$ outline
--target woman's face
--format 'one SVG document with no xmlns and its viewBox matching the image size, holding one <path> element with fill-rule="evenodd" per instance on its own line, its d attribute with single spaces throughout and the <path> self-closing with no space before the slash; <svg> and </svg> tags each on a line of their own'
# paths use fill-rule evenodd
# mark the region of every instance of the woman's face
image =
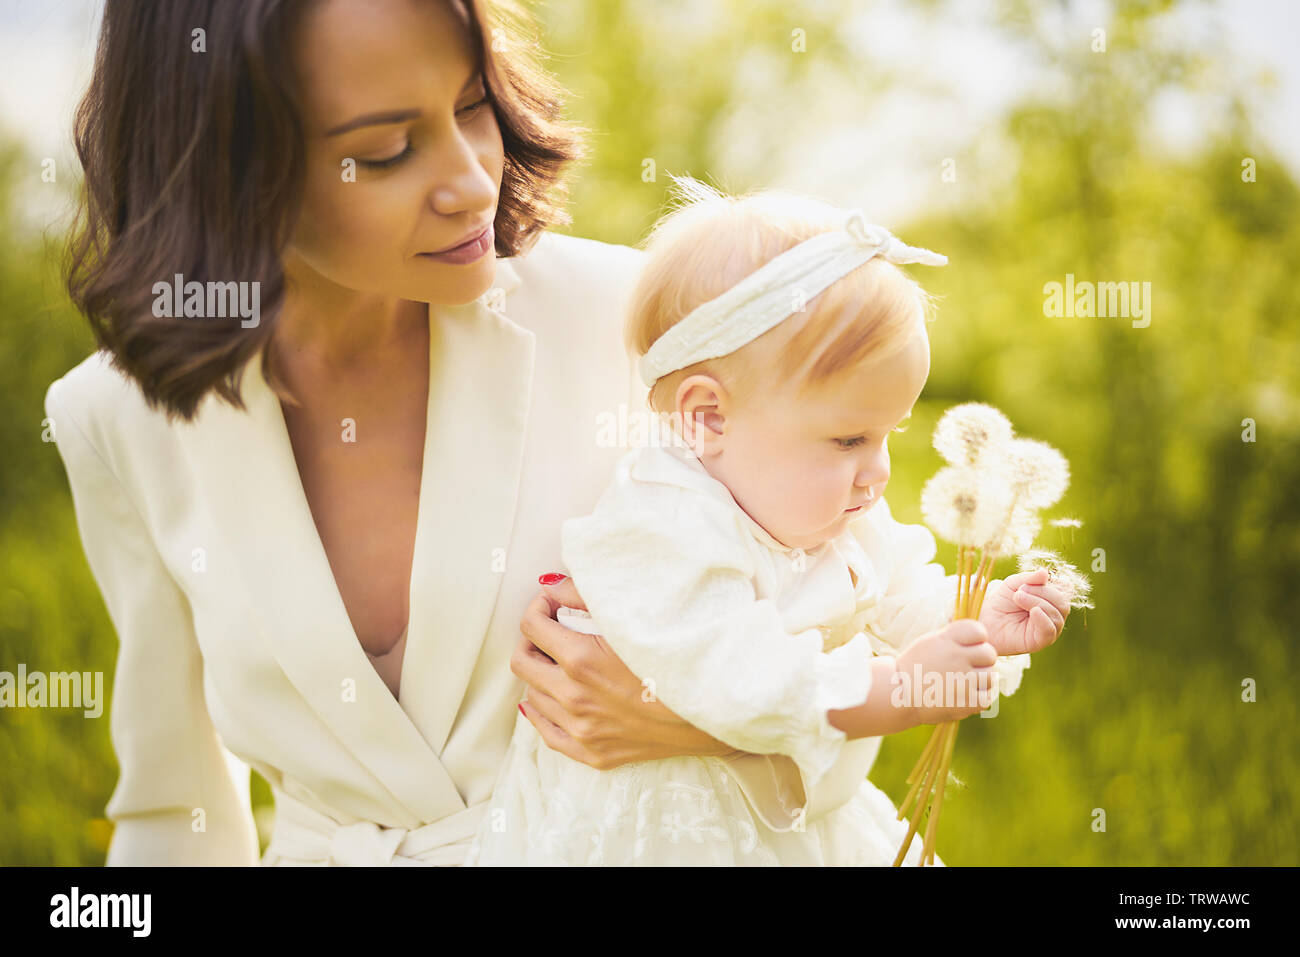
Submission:
<svg viewBox="0 0 1300 957">
<path fill-rule="evenodd" d="M 294 54 L 302 95 L 307 168 L 303 206 L 291 244 L 290 272 L 300 278 L 390 297 L 450 305 L 471 302 L 487 289 L 496 273 L 492 223 L 497 209 L 504 162 L 502 139 L 465 21 L 444 0 L 327 0 L 306 10 L 298 30 Z M 457 261 L 431 256 L 484 231 L 486 236 Z M 300 276 L 303 265 L 317 276 Z"/>
</svg>

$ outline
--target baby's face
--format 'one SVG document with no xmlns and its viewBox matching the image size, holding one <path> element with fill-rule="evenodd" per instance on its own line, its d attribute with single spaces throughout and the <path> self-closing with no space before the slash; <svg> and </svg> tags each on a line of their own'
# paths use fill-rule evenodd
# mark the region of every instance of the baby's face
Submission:
<svg viewBox="0 0 1300 957">
<path fill-rule="evenodd" d="M 920 330 L 901 351 L 847 373 L 829 385 L 796 398 L 791 390 L 764 392 L 740 407 L 724 396 L 717 405 L 687 403 L 684 413 L 698 415 L 695 450 L 710 474 L 725 484 L 745 512 L 786 547 L 811 549 L 842 533 L 851 521 L 883 498 L 890 475 L 888 435 L 909 415 L 929 375 L 929 338 Z"/>
</svg>

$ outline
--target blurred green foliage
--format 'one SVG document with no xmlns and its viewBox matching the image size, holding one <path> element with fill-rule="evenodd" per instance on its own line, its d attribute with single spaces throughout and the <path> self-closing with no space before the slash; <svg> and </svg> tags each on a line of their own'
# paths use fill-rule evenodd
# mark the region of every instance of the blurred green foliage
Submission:
<svg viewBox="0 0 1300 957">
<path fill-rule="evenodd" d="M 1150 107 L 1162 90 L 1213 90 L 1226 74 L 1158 26 L 1172 3 L 1126 4 L 1109 25 L 1105 55 L 1051 33 L 1034 3 L 1002 3 L 997 27 L 1034 51 L 1064 80 L 1026 98 L 955 158 L 956 183 L 941 180 L 941 156 L 915 157 L 934 168 L 935 203 L 900 235 L 950 256 L 950 267 L 917 275 L 941 301 L 931 332 L 934 371 L 905 435 L 895 437 L 891 506 L 902 521 L 919 521 L 918 489 L 941 463 L 927 441 L 938 414 L 957 401 L 984 400 L 1004 409 L 1021 433 L 1058 446 L 1072 463 L 1072 486 L 1056 514 L 1083 519 L 1081 530 L 1046 529 L 1040 540 L 1089 570 L 1104 549 L 1105 571 L 1093 571 L 1095 611 L 1074 612 L 1060 641 L 1041 655 L 996 718 L 963 724 L 939 836 L 940 855 L 950 864 L 1300 864 L 1294 651 L 1300 579 L 1300 192 L 1282 164 L 1259 145 L 1248 104 L 1227 88 L 1229 122 L 1193 155 L 1171 157 L 1150 140 Z M 536 8 L 553 69 L 573 94 L 571 113 L 597 133 L 573 194 L 574 233 L 634 244 L 663 206 L 669 170 L 718 179 L 732 191 L 769 185 L 770 158 L 760 151 L 716 178 L 723 115 L 760 108 L 773 89 L 869 92 L 898 81 L 857 62 L 835 28 L 847 5 L 728 0 L 707 4 L 556 1 Z M 61 463 L 41 436 L 45 387 L 90 351 L 91 337 L 67 304 L 57 276 L 58 234 L 22 229 L 11 189 L 0 189 L 0 383 L 11 415 L 0 420 L 0 668 L 112 670 L 116 641 L 81 552 Z M 0 712 L 0 863 L 102 863 L 110 828 L 101 816 L 116 776 L 106 718 L 24 710 Z M 1151 326 L 1136 329 L 1125 318 L 1049 318 L 1043 314 L 1044 284 L 1079 280 L 1151 282 Z M 887 741 L 871 777 L 897 801 L 928 730 L 917 729 Z M 36 183 L 36 161 L 10 148 L 0 155 L 0 184 Z M 789 55 L 792 24 L 820 43 L 801 59 Z M 658 179 L 642 181 L 644 158 L 657 158 Z M 1244 157 L 1257 163 L 1257 182 L 1242 181 Z M 1242 701 L 1245 680 L 1258 682 L 1256 702 Z M 1245 419 L 1255 421 L 1256 442 L 1242 441 Z"/>
</svg>

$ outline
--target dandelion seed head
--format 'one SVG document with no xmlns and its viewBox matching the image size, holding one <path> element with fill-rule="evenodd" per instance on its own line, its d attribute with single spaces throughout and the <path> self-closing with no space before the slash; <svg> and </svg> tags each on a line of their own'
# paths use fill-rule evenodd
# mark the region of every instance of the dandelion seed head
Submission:
<svg viewBox="0 0 1300 957">
<path fill-rule="evenodd" d="M 1017 438 L 1006 444 L 1000 461 L 1007 480 L 1025 505 L 1037 509 L 1049 507 L 1059 500 L 1069 483 L 1069 464 L 1060 452 L 1046 443 L 1031 439 Z"/>
<path fill-rule="evenodd" d="M 1091 584 L 1090 580 L 1075 569 L 1061 576 L 1060 583 L 1069 596 L 1069 603 L 1072 608 L 1091 609 L 1095 607 L 1090 600 Z"/>
<path fill-rule="evenodd" d="M 1034 540 L 1041 528 L 1041 520 L 1034 508 L 1020 504 L 1016 504 L 1009 519 L 994 535 L 984 541 L 983 546 L 986 551 L 999 556 L 1018 555 L 1031 549 Z"/>
<path fill-rule="evenodd" d="M 933 436 L 933 445 L 942 457 L 952 465 L 975 466 L 984 455 L 1011 440 L 1013 433 L 1011 423 L 1004 414 L 992 406 L 982 403 L 965 403 L 948 409 L 937 423 Z"/>
<path fill-rule="evenodd" d="M 949 466 L 939 470 L 922 488 L 921 507 L 925 523 L 941 539 L 960 545 L 976 545 L 994 535 L 1010 504 L 1010 489 L 1005 483 L 966 466 Z"/>
<path fill-rule="evenodd" d="M 1054 551 L 1045 548 L 1037 547 L 1028 549 L 1018 556 L 1018 567 L 1021 572 L 1043 569 L 1047 570 L 1050 576 L 1054 575 L 1063 568 L 1072 567 L 1064 558 Z"/>
<path fill-rule="evenodd" d="M 1092 609 L 1094 605 L 1089 601 L 1091 588 L 1091 581 L 1072 564 L 1053 551 L 1036 547 L 1023 553 L 1019 558 L 1018 563 L 1020 571 L 1029 571 L 1043 568 L 1049 572 L 1049 581 L 1060 586 L 1067 596 L 1071 607 Z"/>
</svg>

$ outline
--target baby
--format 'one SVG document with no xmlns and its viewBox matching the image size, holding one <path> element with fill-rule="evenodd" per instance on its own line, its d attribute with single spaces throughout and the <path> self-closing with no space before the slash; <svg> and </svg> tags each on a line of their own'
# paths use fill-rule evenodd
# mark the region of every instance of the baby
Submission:
<svg viewBox="0 0 1300 957">
<path fill-rule="evenodd" d="M 890 865 L 908 829 L 887 796 L 865 779 L 884 734 L 973 715 L 1016 687 L 1031 651 L 1051 643 L 1068 611 L 1067 598 L 1035 572 L 993 583 L 980 622 L 952 622 L 956 581 L 934 562 L 936 543 L 926 528 L 895 523 L 882 496 L 890 475 L 887 439 L 907 418 L 928 377 L 927 297 L 896 263 L 944 264 L 943 256 L 907 246 L 860 216 L 811 199 L 773 191 L 732 198 L 688 178 L 677 181 L 680 203 L 653 230 L 627 330 L 660 425 L 654 441 L 625 455 L 592 514 L 563 524 L 562 558 L 589 614 L 562 609 L 561 623 L 599 635 L 643 682 L 642 700 L 655 700 L 736 750 L 730 757 L 675 757 L 598 771 L 547 748 L 530 721 L 520 716 L 487 813 L 467 858 L 470 865 Z M 957 678 L 970 694 L 936 703 L 899 694 L 916 669 Z M 919 839 L 904 860 L 919 864 Z"/>
</svg>

